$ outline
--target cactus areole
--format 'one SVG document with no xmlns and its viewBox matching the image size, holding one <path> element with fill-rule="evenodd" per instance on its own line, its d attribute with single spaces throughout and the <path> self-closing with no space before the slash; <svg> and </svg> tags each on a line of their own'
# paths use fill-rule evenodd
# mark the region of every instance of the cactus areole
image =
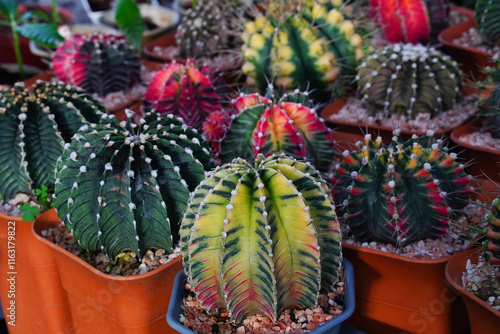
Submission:
<svg viewBox="0 0 500 334">
<path fill-rule="evenodd" d="M 184 267 L 200 305 L 209 312 L 218 309 L 226 309 L 232 319 L 239 323 L 252 314 L 261 314 L 275 321 L 278 313 L 286 308 L 302 308 L 315 307 L 321 287 L 329 289 L 336 279 L 341 261 L 341 234 L 328 188 L 316 170 L 307 163 L 297 161 L 284 155 L 265 158 L 260 154 L 254 164 L 239 158 L 212 171 L 192 194 L 181 224 L 181 249 Z"/>
<path fill-rule="evenodd" d="M 152 112 L 145 115 L 140 124 L 135 124 L 129 119 L 120 123 L 111 115 L 104 115 L 101 123 L 82 127 L 74 137 L 72 142 L 65 145 L 65 149 L 57 164 L 57 176 L 54 197 L 54 204 L 67 229 L 71 231 L 82 247 L 92 252 L 103 252 L 112 260 L 123 251 L 130 250 L 141 256 L 149 249 L 158 247 L 172 252 L 172 244 L 178 240 L 178 224 L 186 207 L 189 194 L 204 178 L 205 170 L 213 166 L 208 146 L 199 135 L 180 120 L 172 116 L 162 117 Z"/>
<path fill-rule="evenodd" d="M 332 180 L 334 186 L 333 191 L 338 208 L 341 209 L 352 233 L 359 241 L 377 241 L 401 246 L 416 240 L 442 237 L 446 231 L 452 218 L 453 210 L 462 208 L 467 204 L 470 192 L 470 176 L 464 173 L 463 165 L 456 163 L 456 153 L 449 153 L 441 147 L 439 141 L 435 141 L 429 132 L 429 136 L 415 137 L 405 142 L 401 141 L 398 136 L 394 136 L 390 146 L 386 146 L 379 136 L 375 141 L 367 134 L 364 143 L 358 143 L 357 150 L 344 152 L 343 161 L 337 165 Z"/>
</svg>

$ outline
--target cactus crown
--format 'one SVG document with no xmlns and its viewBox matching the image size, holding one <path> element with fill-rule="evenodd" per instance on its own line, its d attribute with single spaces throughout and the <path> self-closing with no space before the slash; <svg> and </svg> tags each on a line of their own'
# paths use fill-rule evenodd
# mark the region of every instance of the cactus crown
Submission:
<svg viewBox="0 0 500 334">
<path fill-rule="evenodd" d="M 390 146 L 386 146 L 379 137 L 374 142 L 368 134 L 364 143 L 358 143 L 357 150 L 344 152 L 343 161 L 337 165 L 332 179 L 336 203 L 344 206 L 344 216 L 353 235 L 360 241 L 377 241 L 403 245 L 413 241 L 428 238 L 438 238 L 444 235 L 448 227 L 453 209 L 460 209 L 466 205 L 470 191 L 469 181 L 470 177 L 463 172 L 463 166 L 455 161 L 456 155 L 448 152 L 440 145 L 440 141 L 435 141 L 429 132 L 429 136 L 415 137 L 403 143 L 398 136 L 394 136 Z"/>
<path fill-rule="evenodd" d="M 296 307 L 314 307 L 321 287 L 329 288 L 336 278 L 341 260 L 340 230 L 327 186 L 318 173 L 310 164 L 297 161 L 284 155 L 265 158 L 260 154 L 254 165 L 240 158 L 211 172 L 192 194 L 181 224 L 181 249 L 184 267 L 201 306 L 210 312 L 218 308 L 227 309 L 230 317 L 239 323 L 247 316 L 258 313 L 276 320 L 276 314 L 285 308 Z"/>
<path fill-rule="evenodd" d="M 358 82 L 358 92 L 366 103 L 369 112 L 374 115 L 382 111 L 385 118 L 395 114 L 413 119 L 420 113 L 430 113 L 431 117 L 442 111 L 449 110 L 457 99 L 461 97 L 460 90 L 462 83 L 462 72 L 457 68 L 457 63 L 433 48 L 428 48 L 421 45 L 401 44 L 396 44 L 384 48 L 365 58 L 364 62 L 359 66 L 356 78 Z"/>
<path fill-rule="evenodd" d="M 242 49 L 245 62 L 242 69 L 247 76 L 247 83 L 258 88 L 262 94 L 266 91 L 269 80 L 273 80 L 277 88 L 287 91 L 297 88 L 304 90 L 311 90 L 313 99 L 322 100 L 328 100 L 337 92 L 349 87 L 348 81 L 343 79 L 347 76 L 353 76 L 358 60 L 364 56 L 361 46 L 362 38 L 356 33 L 353 22 L 344 18 L 343 14 L 334 5 L 340 1 L 325 1 L 315 2 L 311 1 L 295 0 L 274 4 L 270 7 L 265 16 L 259 13 L 253 21 L 247 22 L 243 36 L 244 45 Z"/>
<path fill-rule="evenodd" d="M 89 35 L 79 34 L 75 34 L 72 38 L 61 44 L 55 52 L 52 65 L 55 73 L 59 79 L 70 84 L 81 87 L 89 93 L 96 93 L 100 96 L 104 96 L 110 93 L 127 90 L 140 80 L 140 66 L 139 55 L 132 45 L 129 44 L 123 36 L 95 34 Z"/>
<path fill-rule="evenodd" d="M 498 197 L 492 201 L 492 207 L 493 211 L 490 215 L 489 213 L 486 218 L 489 224 L 488 230 L 486 235 L 488 240 L 487 247 L 490 254 L 490 262 L 494 265 L 500 265 L 500 197 Z"/>
<path fill-rule="evenodd" d="M 475 9 L 475 20 L 478 27 L 483 37 L 488 44 L 493 45 L 497 45 L 500 41 L 500 20 L 498 19 L 500 16 L 500 2 L 493 0 L 476 0 Z"/>
<path fill-rule="evenodd" d="M 15 197 L 17 193 L 32 193 L 31 189 L 40 188 L 45 185 L 49 190 L 53 189 L 55 180 L 54 173 L 57 158 L 63 150 L 64 142 L 69 141 L 74 133 L 84 124 L 99 122 L 101 115 L 105 112 L 104 108 L 81 89 L 61 83 L 50 83 L 38 81 L 28 90 L 22 82 L 9 89 L 0 91 L 0 200 L 7 201 Z"/>
<path fill-rule="evenodd" d="M 144 97 L 144 107 L 145 111 L 154 110 L 161 115 L 170 114 L 181 117 L 187 125 L 195 128 L 201 130 L 203 121 L 212 112 L 221 110 L 224 101 L 227 95 L 227 88 L 220 76 L 220 74 L 213 71 L 207 66 L 197 67 L 193 60 L 188 60 L 185 65 L 174 62 L 170 63 L 162 70 L 156 73 L 149 85 Z"/>
<path fill-rule="evenodd" d="M 211 156 L 207 145 L 196 131 L 188 127 L 179 119 L 172 116 L 159 117 L 155 112 L 146 114 L 138 126 L 129 119 L 120 123 L 111 115 L 104 115 L 101 123 L 82 127 L 75 136 L 71 143 L 66 144 L 65 149 L 57 164 L 57 177 L 54 195 L 54 204 L 60 217 L 82 247 L 92 252 L 103 252 L 111 259 L 126 250 L 130 250 L 141 256 L 150 248 L 161 248 L 172 252 L 172 244 L 178 240 L 178 223 L 185 208 L 189 194 L 204 177 L 205 170 L 212 167 Z"/>
<path fill-rule="evenodd" d="M 259 154 L 267 155 L 284 152 L 292 156 L 309 160 L 320 170 L 326 170 L 331 162 L 334 152 L 334 143 L 329 130 L 325 125 L 323 119 L 319 118 L 310 103 L 308 94 L 297 91 L 290 94 L 284 94 L 280 99 L 270 88 L 266 97 L 255 94 L 241 96 L 234 101 L 233 106 L 237 114 L 234 118 L 222 142 L 220 158 L 222 162 L 228 162 L 237 157 L 251 160 Z"/>
</svg>

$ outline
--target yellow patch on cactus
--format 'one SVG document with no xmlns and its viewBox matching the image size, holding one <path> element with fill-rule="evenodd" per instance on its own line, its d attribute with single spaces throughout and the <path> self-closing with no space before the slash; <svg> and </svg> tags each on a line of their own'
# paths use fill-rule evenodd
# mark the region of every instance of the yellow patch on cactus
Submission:
<svg viewBox="0 0 500 334">
<path fill-rule="evenodd" d="M 350 41 L 351 45 L 355 47 L 356 48 L 360 46 L 362 42 L 362 39 L 360 35 L 359 34 L 355 34 L 351 37 Z"/>
<path fill-rule="evenodd" d="M 326 7 L 320 4 L 315 4 L 312 9 L 312 18 L 315 19 L 324 18 L 327 16 L 327 12 Z"/>
<path fill-rule="evenodd" d="M 332 9 L 328 14 L 326 22 L 330 24 L 335 26 L 338 23 L 343 20 L 343 16 L 341 12 L 336 9 Z"/>
<path fill-rule="evenodd" d="M 317 39 L 317 37 L 313 30 L 308 27 L 304 27 L 301 32 L 300 34 L 300 38 L 307 42 L 312 42 Z"/>
<path fill-rule="evenodd" d="M 242 67 L 242 72 L 246 75 L 254 74 L 255 72 L 255 68 L 254 64 L 249 62 L 245 62 L 243 66 Z"/>
<path fill-rule="evenodd" d="M 338 68 L 334 68 L 324 73 L 323 77 L 323 81 L 324 80 L 332 81 L 339 75 L 340 71 Z"/>
<path fill-rule="evenodd" d="M 260 50 L 265 46 L 265 42 L 266 42 L 264 38 L 261 34 L 257 33 L 256 33 L 252 35 L 250 39 L 250 47 L 255 49 Z"/>
<path fill-rule="evenodd" d="M 251 48 L 245 48 L 243 51 L 244 58 L 247 59 L 255 59 L 259 57 L 259 55 L 257 51 L 255 49 Z"/>
<path fill-rule="evenodd" d="M 324 54 L 325 54 L 326 50 L 325 46 L 327 45 L 327 41 L 323 38 L 321 38 L 316 40 L 309 45 L 309 50 L 308 54 L 312 57 L 319 57 Z"/>
<path fill-rule="evenodd" d="M 265 16 L 260 15 L 260 16 L 256 18 L 254 22 L 255 22 L 256 29 L 261 30 L 268 24 L 268 21 Z"/>
<path fill-rule="evenodd" d="M 358 61 L 364 58 L 365 55 L 363 50 L 361 48 L 357 48 L 355 51 L 356 59 Z"/>
<path fill-rule="evenodd" d="M 288 76 L 292 74 L 295 70 L 296 69 L 295 65 L 291 62 L 280 62 L 276 64 L 274 73 L 278 74 L 279 75 Z"/>
<path fill-rule="evenodd" d="M 257 30 L 257 26 L 255 22 L 251 21 L 250 21 L 245 24 L 245 31 L 250 34 L 256 32 Z"/>
<path fill-rule="evenodd" d="M 276 83 L 278 87 L 282 87 L 286 89 L 287 88 L 292 87 L 294 83 L 294 81 L 292 78 L 288 77 L 284 77 L 276 80 Z"/>
<path fill-rule="evenodd" d="M 343 32 L 344 33 L 346 38 L 349 39 L 354 35 L 354 29 L 355 29 L 354 25 L 351 21 L 347 21 L 347 20 L 341 23 L 339 28 L 341 32 Z"/>
<path fill-rule="evenodd" d="M 331 0 L 331 2 L 330 0 L 331 4 L 337 7 L 341 7 L 339 6 L 343 5 L 343 0 Z"/>
<path fill-rule="evenodd" d="M 329 52 L 318 58 L 315 62 L 315 66 L 318 70 L 323 71 L 327 71 L 331 69 L 336 63 L 336 59 L 333 53 Z"/>
<path fill-rule="evenodd" d="M 292 59 L 294 53 L 291 47 L 287 45 L 282 45 L 277 48 L 276 56 L 276 60 L 280 61 L 284 60 L 288 60 Z"/>
</svg>

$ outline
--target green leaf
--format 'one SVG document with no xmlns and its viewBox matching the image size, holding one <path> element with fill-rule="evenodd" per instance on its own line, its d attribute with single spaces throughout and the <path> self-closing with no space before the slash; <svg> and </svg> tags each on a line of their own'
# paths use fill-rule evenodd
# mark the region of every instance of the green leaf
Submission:
<svg viewBox="0 0 500 334">
<path fill-rule="evenodd" d="M 134 0 L 118 0 L 115 11 L 115 18 L 117 25 L 120 30 L 131 44 L 135 46 L 137 50 L 141 51 L 142 34 L 145 29 L 145 25 L 142 18 L 138 7 Z"/>
<path fill-rule="evenodd" d="M 16 15 L 17 15 L 17 1 L 15 0 L 0 0 L 0 11 L 4 16 L 10 20 L 14 20 Z"/>
<path fill-rule="evenodd" d="M 18 27 L 18 32 L 25 37 L 33 41 L 38 44 L 45 46 L 52 47 L 56 47 L 60 41 L 64 40 L 57 31 L 58 25 L 55 23 L 28 23 Z"/>
<path fill-rule="evenodd" d="M 26 12 L 17 19 L 18 24 L 26 23 L 30 23 L 28 22 L 33 19 L 37 19 L 46 22 L 50 22 L 51 20 L 49 16 L 45 13 L 43 11 L 39 11 L 35 10 L 36 11 L 30 11 Z"/>
<path fill-rule="evenodd" d="M 35 220 L 35 216 L 33 214 L 29 213 L 26 213 L 21 217 L 23 221 L 28 222 L 33 222 Z"/>
</svg>

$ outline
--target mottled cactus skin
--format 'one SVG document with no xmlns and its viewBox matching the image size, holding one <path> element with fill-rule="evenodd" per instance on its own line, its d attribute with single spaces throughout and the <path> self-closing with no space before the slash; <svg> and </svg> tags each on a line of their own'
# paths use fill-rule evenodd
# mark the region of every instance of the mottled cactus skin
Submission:
<svg viewBox="0 0 500 334">
<path fill-rule="evenodd" d="M 127 121 L 118 122 L 113 115 L 104 115 L 100 124 L 93 124 L 81 128 L 70 143 L 66 144 L 64 151 L 57 164 L 57 176 L 54 194 L 54 205 L 60 217 L 82 247 L 91 252 L 102 252 L 113 260 L 121 253 L 128 250 L 142 256 L 150 248 L 161 248 L 171 253 L 173 243 L 178 242 L 178 224 L 186 207 L 190 192 L 203 180 L 205 171 L 213 167 L 209 148 L 200 135 L 172 115 L 161 117 L 152 111 L 146 114 L 139 125 L 132 122 L 129 113 Z"/>
<path fill-rule="evenodd" d="M 447 230 L 453 211 L 464 207 L 468 201 L 470 190 L 469 182 L 470 178 L 463 170 L 463 166 L 455 161 L 456 155 L 445 150 L 432 137 L 430 132 L 429 136 L 415 137 L 403 143 L 396 135 L 390 146 L 386 146 L 379 136 L 375 141 L 367 134 L 364 143 L 357 143 L 357 150 L 344 152 L 343 161 L 337 165 L 332 179 L 334 196 L 338 207 L 343 206 L 342 213 L 355 237 L 361 241 L 377 241 L 401 246 L 417 240 L 442 237 Z"/>
<path fill-rule="evenodd" d="M 32 189 L 40 188 L 45 185 L 49 190 L 53 190 L 55 179 L 54 172 L 58 156 L 62 153 L 64 143 L 70 140 L 72 136 L 82 125 L 99 121 L 101 116 L 105 111 L 103 107 L 90 96 L 81 89 L 62 83 L 52 83 L 37 81 L 29 90 L 22 82 L 9 89 L 0 90 L 0 201 L 8 201 L 13 198 L 19 193 L 33 194 Z"/>
<path fill-rule="evenodd" d="M 95 93 L 100 96 L 104 96 L 110 93 L 121 91 L 125 91 L 140 81 L 140 66 L 139 55 L 133 46 L 129 45 L 125 38 L 121 36 L 96 34 L 91 35 L 75 34 L 71 39 L 66 41 L 58 47 L 53 57 L 52 66 L 55 73 L 61 81 L 77 86 L 81 87 L 89 93 Z"/>
<path fill-rule="evenodd" d="M 451 58 L 432 48 L 428 48 L 421 45 L 401 44 L 397 44 L 383 48 L 365 58 L 364 62 L 359 66 L 356 78 L 358 82 L 358 93 L 366 105 L 369 112 L 373 115 L 380 113 L 386 118 L 395 115 L 405 116 L 413 120 L 419 113 L 429 113 L 432 117 L 439 113 L 450 109 L 455 101 L 461 98 L 460 90 L 462 85 L 462 73 Z"/>
<path fill-rule="evenodd" d="M 488 239 L 487 248 L 490 254 L 490 262 L 494 265 L 500 265 L 500 197 L 498 197 L 492 201 L 492 213 L 487 215 L 487 220 L 489 224 L 488 230 L 486 235 Z"/>
<path fill-rule="evenodd" d="M 144 104 L 144 111 L 149 111 L 154 110 L 161 115 L 171 114 L 181 117 L 188 126 L 201 130 L 203 122 L 212 112 L 219 111 L 223 108 L 224 101 L 227 97 L 227 88 L 221 78 L 219 73 L 213 71 L 207 66 L 198 67 L 193 60 L 188 60 L 185 65 L 174 62 L 167 64 L 164 69 L 156 73 L 149 84 L 143 100 Z"/>
<path fill-rule="evenodd" d="M 479 30 L 483 37 L 486 42 L 491 45 L 498 45 L 500 42 L 500 2 L 496 0 L 476 0 L 475 9 L 474 8 L 475 13 L 474 17 Z"/>
<path fill-rule="evenodd" d="M 214 156 L 215 161 L 214 161 L 216 165 L 220 165 L 219 155 L 221 151 L 221 143 L 230 125 L 232 120 L 231 116 L 233 115 L 230 111 L 226 110 L 221 110 L 219 111 L 215 111 L 208 115 L 202 126 L 202 132 L 204 136 L 211 148 Z"/>
<path fill-rule="evenodd" d="M 429 39 L 431 28 L 426 4 L 424 0 L 370 0 L 370 13 L 379 23 L 382 27 L 386 39 L 392 43 L 409 43 L 416 44 Z"/>
<path fill-rule="evenodd" d="M 252 21 L 247 22 L 243 36 L 244 43 L 242 50 L 245 63 L 242 69 L 247 76 L 247 83 L 258 88 L 263 95 L 266 91 L 269 81 L 273 81 L 275 86 L 284 91 L 290 91 L 296 88 L 311 91 L 314 99 L 323 101 L 329 99 L 339 91 L 344 90 L 349 87 L 355 72 L 355 68 L 359 61 L 364 55 L 361 45 L 362 39 L 360 35 L 356 33 L 354 23 L 346 18 L 335 5 L 340 1 L 325 1 L 317 2 L 296 0 L 285 2 L 283 7 L 276 5 L 268 10 L 266 15 L 260 14 Z"/>
<path fill-rule="evenodd" d="M 222 141 L 220 158 L 222 162 L 228 162 L 237 157 L 249 160 L 254 159 L 259 154 L 269 155 L 283 152 L 296 158 L 309 160 L 317 168 L 321 170 L 327 170 L 334 154 L 334 143 L 329 130 L 325 125 L 323 119 L 319 118 L 315 110 L 311 105 L 308 94 L 296 91 L 290 94 L 286 94 L 279 98 L 270 89 L 266 97 L 256 94 L 242 95 L 232 103 L 236 114 L 225 136 Z"/>
<path fill-rule="evenodd" d="M 253 164 L 239 158 L 212 171 L 192 194 L 181 224 L 181 249 L 184 267 L 200 305 L 209 312 L 224 308 L 235 323 L 240 323 L 250 315 L 259 314 L 269 317 L 273 322 L 279 312 L 287 308 L 306 308 L 315 307 L 320 288 L 328 289 L 336 279 L 341 261 L 341 234 L 328 188 L 317 171 L 308 163 L 300 162 L 284 155 L 264 158 L 261 154 Z"/>
</svg>

